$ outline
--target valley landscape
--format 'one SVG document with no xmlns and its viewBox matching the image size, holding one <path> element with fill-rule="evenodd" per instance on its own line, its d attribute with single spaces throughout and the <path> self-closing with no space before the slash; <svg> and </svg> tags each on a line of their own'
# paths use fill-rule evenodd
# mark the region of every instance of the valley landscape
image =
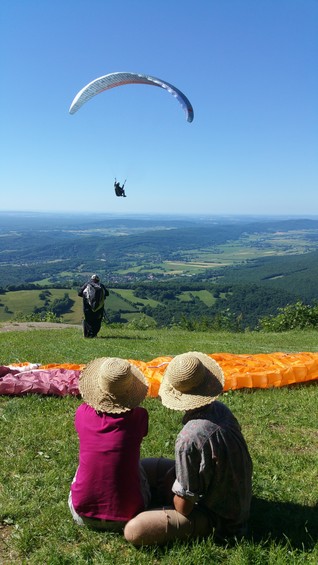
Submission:
<svg viewBox="0 0 318 565">
<path fill-rule="evenodd" d="M 18 321 L 53 312 L 59 322 L 79 324 L 82 317 L 82 301 L 77 295 L 78 289 L 93 272 L 98 272 L 111 292 L 105 307 L 109 323 L 141 323 L 159 327 L 202 322 L 210 327 L 225 318 L 228 328 L 232 324 L 235 329 L 255 329 L 262 317 L 276 314 L 279 308 L 301 301 L 312 305 L 318 298 L 317 280 L 318 270 L 318 219 L 306 218 L 175 216 L 136 216 L 124 218 L 107 215 L 82 215 L 3 212 L 0 216 L 0 322 Z"/>
</svg>

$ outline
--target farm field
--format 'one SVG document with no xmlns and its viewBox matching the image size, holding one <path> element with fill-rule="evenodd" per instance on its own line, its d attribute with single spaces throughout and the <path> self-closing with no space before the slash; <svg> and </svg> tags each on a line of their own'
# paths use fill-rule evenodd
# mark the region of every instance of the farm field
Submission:
<svg viewBox="0 0 318 565">
<path fill-rule="evenodd" d="M 20 291 L 12 291 L 0 296 L 0 322 L 6 322 L 12 320 L 13 318 L 21 313 L 26 316 L 31 315 L 34 309 L 43 306 L 43 302 L 40 298 L 41 290 L 22 290 Z M 49 289 L 51 302 L 56 299 L 62 299 L 66 292 L 74 302 L 70 312 L 66 313 L 63 317 L 63 321 L 70 323 L 80 323 L 82 316 L 82 301 L 77 295 L 77 291 L 70 289 L 56 289 L 53 288 Z"/>
<path fill-rule="evenodd" d="M 311 245 L 303 232 L 291 233 L 283 233 L 267 234 L 262 236 L 258 235 L 243 235 L 238 241 L 215 245 L 201 249 L 187 249 L 178 251 L 178 260 L 172 259 L 154 263 L 148 261 L 146 254 L 143 258 L 142 264 L 137 264 L 126 269 L 118 269 L 120 274 L 134 273 L 147 275 L 151 274 L 155 276 L 164 273 L 176 276 L 197 274 L 207 269 L 218 269 L 243 264 L 254 259 L 268 257 L 276 257 L 294 254 L 301 254 L 310 252 L 315 250 L 316 246 L 312 241 Z"/>
<path fill-rule="evenodd" d="M 35 308 L 43 307 L 43 302 L 40 298 L 41 290 L 23 290 L 19 291 L 7 291 L 4 295 L 0 295 L 0 323 L 11 321 L 20 314 L 26 316 L 31 315 Z M 140 306 L 149 304 L 152 308 L 160 303 L 151 299 L 143 299 L 135 297 L 132 290 L 126 289 L 117 289 L 114 291 L 110 290 L 110 296 L 108 297 L 105 305 L 106 311 L 116 312 L 125 311 L 125 318 L 130 319 L 139 316 Z M 73 302 L 71 310 L 62 316 L 63 322 L 73 324 L 79 324 L 82 319 L 82 299 L 77 295 L 77 291 L 73 289 L 61 289 L 49 288 L 51 304 L 56 299 L 62 299 L 66 292 Z"/>
<path fill-rule="evenodd" d="M 182 302 L 187 302 L 192 300 L 192 297 L 197 297 L 205 304 L 209 307 L 213 305 L 214 304 L 216 299 L 213 297 L 212 293 L 206 290 L 197 291 L 193 290 L 194 291 L 185 291 L 179 294 L 179 300 Z"/>
</svg>

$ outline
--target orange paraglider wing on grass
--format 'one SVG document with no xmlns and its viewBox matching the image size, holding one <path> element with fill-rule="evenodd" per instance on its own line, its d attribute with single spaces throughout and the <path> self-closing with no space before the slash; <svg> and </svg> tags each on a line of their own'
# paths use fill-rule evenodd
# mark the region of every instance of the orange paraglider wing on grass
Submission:
<svg viewBox="0 0 318 565">
<path fill-rule="evenodd" d="M 248 388 L 262 389 L 285 386 L 298 383 L 306 383 L 318 380 L 318 353 L 305 352 L 295 353 L 274 352 L 266 354 L 243 354 L 219 353 L 207 354 L 219 363 L 223 370 L 225 378 L 224 391 Z M 7 366 L 0 366 L 0 394 L 15 395 L 19 394 L 32 393 L 50 394 L 63 396 L 67 394 L 78 395 L 78 378 L 85 364 L 74 364 L 70 363 L 60 364 L 53 363 L 45 365 L 24 362 Z M 157 397 L 161 381 L 166 368 L 173 356 L 162 356 L 147 362 L 140 360 L 129 359 L 129 361 L 138 367 L 148 380 L 149 386 L 148 396 Z"/>
<path fill-rule="evenodd" d="M 221 366 L 225 376 L 225 382 L 224 391 L 245 388 L 265 388 L 280 387 L 292 384 L 307 382 L 318 379 L 318 353 L 303 352 L 301 353 L 288 353 L 277 352 L 269 354 L 241 354 L 237 355 L 229 353 L 210 354 Z"/>
</svg>

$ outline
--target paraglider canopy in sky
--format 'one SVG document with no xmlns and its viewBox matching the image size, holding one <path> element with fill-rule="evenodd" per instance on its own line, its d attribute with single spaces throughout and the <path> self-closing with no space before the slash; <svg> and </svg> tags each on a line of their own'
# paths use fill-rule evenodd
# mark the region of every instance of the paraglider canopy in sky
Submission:
<svg viewBox="0 0 318 565">
<path fill-rule="evenodd" d="M 98 78 L 86 85 L 75 97 L 69 109 L 69 113 L 74 114 L 78 110 L 89 100 L 96 95 L 106 90 L 127 84 L 145 84 L 160 87 L 166 90 L 176 98 L 183 108 L 186 114 L 187 122 L 193 122 L 194 113 L 192 105 L 185 95 L 178 89 L 167 82 L 155 77 L 138 73 L 126 72 L 114 72 Z"/>
</svg>

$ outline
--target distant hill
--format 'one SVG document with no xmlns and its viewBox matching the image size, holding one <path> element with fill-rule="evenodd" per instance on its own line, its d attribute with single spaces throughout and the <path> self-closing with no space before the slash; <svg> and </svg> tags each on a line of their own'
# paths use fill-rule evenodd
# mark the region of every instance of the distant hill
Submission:
<svg viewBox="0 0 318 565">
<path fill-rule="evenodd" d="M 225 268 L 217 278 L 218 282 L 222 282 L 226 284 L 249 284 L 253 283 L 264 287 L 268 289 L 273 288 L 286 291 L 298 297 L 306 302 L 311 302 L 318 299 L 318 250 L 307 254 L 275 257 L 265 257 L 251 260 L 246 264 Z"/>
</svg>

